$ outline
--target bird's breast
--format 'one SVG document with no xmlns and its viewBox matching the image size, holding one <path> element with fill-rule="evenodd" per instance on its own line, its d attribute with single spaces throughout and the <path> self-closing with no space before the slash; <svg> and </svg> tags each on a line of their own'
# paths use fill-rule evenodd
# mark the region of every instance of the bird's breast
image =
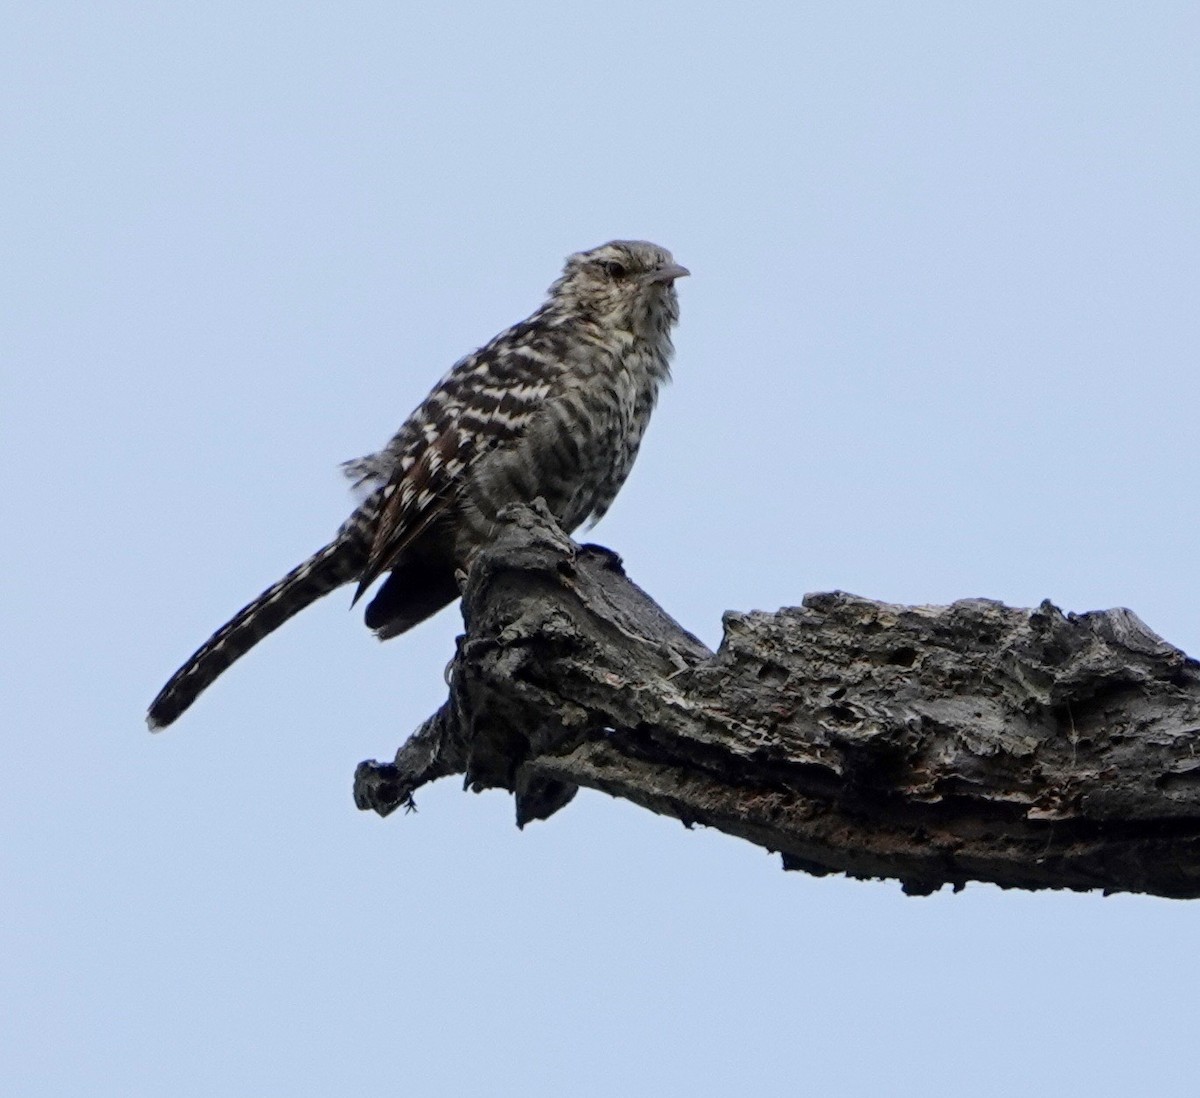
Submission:
<svg viewBox="0 0 1200 1098">
<path fill-rule="evenodd" d="M 645 429 L 659 380 L 638 355 L 593 356 L 586 368 L 577 369 L 557 393 L 548 397 L 522 437 L 495 449 L 475 465 L 460 500 L 461 527 L 466 540 L 460 552 L 471 551 L 490 537 L 496 516 L 505 505 L 542 498 L 563 529 L 571 533 L 589 517 L 602 515 L 629 474 Z"/>
</svg>

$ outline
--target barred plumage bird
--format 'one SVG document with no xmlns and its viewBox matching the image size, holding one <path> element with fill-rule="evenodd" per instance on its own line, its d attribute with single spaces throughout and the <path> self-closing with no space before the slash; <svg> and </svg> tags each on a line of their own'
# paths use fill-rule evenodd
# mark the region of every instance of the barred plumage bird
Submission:
<svg viewBox="0 0 1200 1098">
<path fill-rule="evenodd" d="M 664 248 L 643 241 L 616 241 L 570 256 L 543 304 L 528 318 L 505 331 L 452 367 L 384 448 L 343 467 L 366 496 L 332 541 L 251 602 L 207 640 L 171 678 L 150 706 L 147 722 L 153 731 L 173 723 L 232 662 L 313 601 L 345 584 L 357 582 L 355 601 L 386 572 L 388 577 L 367 608 L 365 622 L 382 638 L 399 635 L 446 605 L 459 595 L 455 575 L 489 539 L 496 515 L 504 505 L 542 498 L 567 533 L 606 512 L 631 469 L 673 352 L 670 333 L 679 316 L 674 280 L 688 274 Z"/>
</svg>

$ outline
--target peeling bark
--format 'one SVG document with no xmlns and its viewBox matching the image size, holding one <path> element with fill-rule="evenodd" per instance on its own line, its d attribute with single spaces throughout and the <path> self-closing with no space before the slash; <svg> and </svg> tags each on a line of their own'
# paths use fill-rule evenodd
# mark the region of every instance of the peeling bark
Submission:
<svg viewBox="0 0 1200 1098">
<path fill-rule="evenodd" d="M 898 879 L 911 894 L 976 880 L 1011 887 L 1145 892 L 1180 898 L 1200 894 L 1200 665 L 1158 637 L 1127 609 L 1065 615 L 1047 601 L 1032 611 L 977 598 L 939 607 L 890 605 L 839 592 L 807 596 L 802 605 L 773 613 L 726 613 L 722 646 L 713 654 L 626 578 L 615 555 L 596 546 L 575 546 L 537 505 L 510 509 L 495 542 L 471 568 L 463 593 L 464 633 L 451 669 L 450 696 L 387 764 L 363 762 L 355 777 L 356 804 L 384 815 L 412 804 L 413 791 L 439 777 L 460 774 L 474 791 L 499 786 L 515 793 L 518 824 L 547 817 L 569 802 L 579 785 L 598 789 L 686 823 L 707 825 L 781 853 L 787 869 Z"/>
</svg>

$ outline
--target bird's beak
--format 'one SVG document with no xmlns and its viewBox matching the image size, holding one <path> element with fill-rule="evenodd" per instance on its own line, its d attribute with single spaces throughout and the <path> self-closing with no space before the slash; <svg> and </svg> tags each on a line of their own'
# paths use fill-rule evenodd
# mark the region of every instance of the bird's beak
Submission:
<svg viewBox="0 0 1200 1098">
<path fill-rule="evenodd" d="M 690 275 L 690 270 L 678 264 L 671 264 L 648 273 L 645 277 L 646 283 L 672 283 L 676 279 Z"/>
</svg>

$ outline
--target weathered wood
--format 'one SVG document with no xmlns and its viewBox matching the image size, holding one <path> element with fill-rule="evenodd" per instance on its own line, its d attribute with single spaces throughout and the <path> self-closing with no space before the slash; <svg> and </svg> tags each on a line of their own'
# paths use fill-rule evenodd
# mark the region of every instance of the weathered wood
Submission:
<svg viewBox="0 0 1200 1098">
<path fill-rule="evenodd" d="M 578 547 L 557 530 L 542 508 L 512 508 L 494 544 L 477 559 L 466 582 L 463 605 L 466 630 L 452 666 L 450 697 L 388 764 L 362 763 L 355 780 L 356 802 L 383 814 L 411 803 L 412 792 L 434 778 L 463 773 L 470 788 L 504 787 L 516 794 L 518 823 L 548 817 L 585 785 L 692 824 L 712 826 L 781 853 L 786 868 L 898 879 L 914 894 L 978 879 L 1009 887 L 1093 889 L 1200 896 L 1200 665 L 1155 635 L 1128 609 L 1065 615 L 1047 601 L 1032 611 L 977 598 L 939 607 L 888 605 L 840 592 L 816 595 L 777 613 L 726 613 L 724 641 L 714 655 L 625 577 L 614 554 L 597 547 Z"/>
</svg>

